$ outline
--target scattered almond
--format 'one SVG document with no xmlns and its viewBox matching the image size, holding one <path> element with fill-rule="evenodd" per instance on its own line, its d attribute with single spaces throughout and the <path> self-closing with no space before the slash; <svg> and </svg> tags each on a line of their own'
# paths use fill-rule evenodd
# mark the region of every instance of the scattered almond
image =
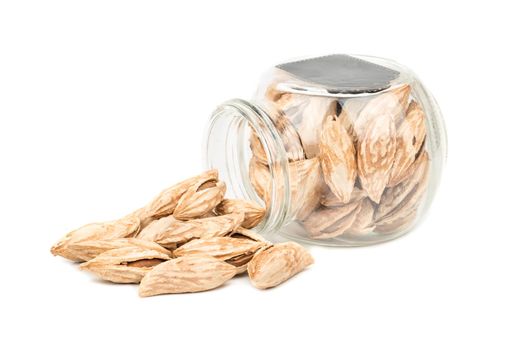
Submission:
<svg viewBox="0 0 506 350">
<path fill-rule="evenodd" d="M 312 256 L 299 244 L 292 242 L 274 244 L 273 246 L 257 252 L 249 263 L 247 268 L 248 274 L 253 285 L 260 289 L 264 289 L 274 287 L 280 284 L 303 270 L 314 262 Z"/>
<path fill-rule="evenodd" d="M 225 183 L 214 179 L 203 179 L 192 186 L 181 196 L 172 215 L 177 219 L 182 220 L 188 220 L 200 217 L 212 211 L 223 199 L 226 189 Z"/>
<path fill-rule="evenodd" d="M 167 261 L 154 267 L 141 281 L 138 294 L 142 297 L 152 296 L 162 294 L 184 293 L 205 291 L 216 288 L 232 278 L 236 273 L 235 267 L 214 257 L 196 255 L 194 256 L 186 256 Z"/>
<path fill-rule="evenodd" d="M 117 283 L 139 283 L 147 272 L 155 265 L 163 261 L 169 260 L 170 256 L 155 250 L 150 250 L 136 246 L 119 248 L 106 251 L 93 259 L 81 264 L 80 268 L 95 274 L 105 280 Z M 147 263 L 146 260 L 153 260 L 153 263 Z M 143 263 L 135 263 L 141 261 Z"/>
<path fill-rule="evenodd" d="M 240 226 L 246 228 L 252 228 L 256 226 L 260 223 L 263 218 L 265 214 L 265 209 L 261 206 L 256 203 L 255 202 L 237 199 L 224 199 L 216 208 L 216 212 L 221 215 L 226 214 L 237 212 L 242 212 L 244 215 L 244 219 Z"/>
</svg>

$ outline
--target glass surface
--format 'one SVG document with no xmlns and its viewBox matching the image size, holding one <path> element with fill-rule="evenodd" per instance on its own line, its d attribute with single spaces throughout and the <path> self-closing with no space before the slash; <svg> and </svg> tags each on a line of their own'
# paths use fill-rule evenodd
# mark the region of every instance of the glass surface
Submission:
<svg viewBox="0 0 506 350">
<path fill-rule="evenodd" d="M 259 228 L 260 233 L 282 234 L 296 240 L 325 245 L 351 246 L 372 244 L 392 239 L 410 231 L 420 220 L 427 210 L 436 190 L 446 155 L 446 135 L 437 104 L 412 72 L 394 62 L 379 58 L 342 55 L 332 55 L 282 64 L 273 68 L 264 76 L 252 101 L 235 100 L 224 104 L 214 113 L 205 141 L 206 166 L 219 168 L 234 196 L 263 202 L 268 209 L 265 221 Z"/>
</svg>

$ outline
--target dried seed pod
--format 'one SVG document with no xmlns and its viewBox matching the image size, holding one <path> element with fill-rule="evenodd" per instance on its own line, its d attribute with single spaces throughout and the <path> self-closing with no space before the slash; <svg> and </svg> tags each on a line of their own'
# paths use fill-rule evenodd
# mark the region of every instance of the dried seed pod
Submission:
<svg viewBox="0 0 506 350">
<path fill-rule="evenodd" d="M 358 174 L 363 188 L 374 202 L 379 203 L 382 194 L 389 180 L 390 171 L 393 165 L 396 147 L 395 129 L 394 118 L 385 110 L 383 113 L 376 116 L 364 127 L 364 133 L 359 135 L 357 159 L 358 167 Z"/>
<path fill-rule="evenodd" d="M 320 142 L 320 158 L 323 175 L 325 182 L 340 202 L 345 203 L 349 202 L 354 186 L 357 172 L 357 168 L 355 156 L 355 148 L 351 139 L 341 119 L 331 115 L 325 122 L 322 130 Z"/>
<path fill-rule="evenodd" d="M 160 232 L 154 237 L 154 241 L 164 247 L 172 247 L 175 245 L 180 245 L 196 238 L 208 238 L 220 236 L 224 236 L 238 228 L 243 220 L 245 214 L 241 213 L 233 213 L 229 214 L 207 218 L 184 221 L 175 220 L 172 224 L 166 231 Z"/>
<path fill-rule="evenodd" d="M 303 109 L 303 105 L 308 103 L 309 99 L 296 95 L 278 90 L 275 82 L 266 89 L 265 98 L 273 103 L 264 106 L 271 117 L 273 123 L 279 134 L 283 142 L 285 151 L 289 161 L 301 160 L 306 158 L 303 145 L 299 137 L 299 133 L 293 123 L 292 112 L 297 112 Z M 264 155 L 264 150 L 259 141 L 254 139 L 250 139 L 253 144 L 251 148 L 254 156 L 258 157 L 259 161 L 266 165 L 268 164 L 267 159 Z"/>
<path fill-rule="evenodd" d="M 370 100 L 369 98 L 359 97 L 352 97 L 354 98 L 349 98 L 342 102 L 342 109 L 338 117 L 343 120 L 342 121 L 345 127 L 353 141 L 356 146 L 358 139 L 355 129 L 355 124 L 361 111 L 366 105 Z"/>
<path fill-rule="evenodd" d="M 183 220 L 188 220 L 202 216 L 213 210 L 223 199 L 226 189 L 225 183 L 214 179 L 198 182 L 192 186 L 181 196 L 173 213 L 173 215 L 176 219 Z"/>
<path fill-rule="evenodd" d="M 336 115 L 337 107 L 337 101 L 324 97 L 317 97 L 313 96 L 309 97 L 305 96 L 298 96 L 298 98 L 307 100 L 303 105 L 299 103 L 299 108 L 293 118 L 300 121 L 297 128 L 304 150 L 306 157 L 310 159 L 318 156 L 320 150 L 319 146 L 320 136 L 324 127 L 324 122 L 328 115 Z"/>
<path fill-rule="evenodd" d="M 139 283 L 146 273 L 154 266 L 165 261 L 170 259 L 170 256 L 155 250 L 148 250 L 144 248 L 136 246 L 127 247 L 109 250 L 99 255 L 93 259 L 81 264 L 79 268 L 93 273 L 105 280 L 117 283 Z"/>
<path fill-rule="evenodd" d="M 261 163 L 267 165 L 268 163 L 268 158 L 266 154 L 265 150 L 257 134 L 253 131 L 252 130 L 250 137 L 250 148 L 254 157 Z"/>
<path fill-rule="evenodd" d="M 168 250 L 153 242 L 135 238 L 119 238 L 115 239 L 95 240 L 90 240 L 68 244 L 68 249 L 77 257 L 82 261 L 88 261 L 109 250 L 128 247 L 138 247 L 147 250 L 154 250 L 171 257 L 172 253 Z"/>
<path fill-rule="evenodd" d="M 323 185 L 321 178 L 321 169 L 317 158 L 295 161 L 288 163 L 288 173 L 290 181 L 291 205 L 291 213 L 301 218 L 305 217 L 318 206 L 319 198 Z M 270 172 L 268 168 L 260 164 L 253 159 L 250 163 L 250 177 L 253 187 L 264 201 L 267 207 L 269 205 L 272 193 L 271 185 L 272 181 Z M 280 183 L 276 189 L 279 196 L 283 195 L 285 190 L 284 184 Z"/>
<path fill-rule="evenodd" d="M 227 235 L 230 237 L 237 238 L 246 238 L 254 241 L 266 243 L 270 245 L 271 243 L 267 240 L 257 233 L 251 230 L 241 227 L 239 227 Z"/>
<path fill-rule="evenodd" d="M 396 207 L 387 214 L 381 217 L 376 219 L 376 225 L 383 226 L 390 224 L 402 218 L 408 217 L 420 204 L 426 192 L 429 178 L 428 173 L 429 168 L 427 160 L 422 160 L 420 167 L 417 171 L 421 174 L 416 176 L 419 180 L 412 189 L 400 202 Z M 397 186 L 402 186 L 402 182 L 401 184 Z"/>
<path fill-rule="evenodd" d="M 216 288 L 232 278 L 236 273 L 235 267 L 216 258 L 205 256 L 184 256 L 163 263 L 153 268 L 142 280 L 139 289 L 139 296 L 144 297 L 162 294 L 197 292 L 204 291 Z"/>
<path fill-rule="evenodd" d="M 135 212 L 140 218 L 142 223 L 142 227 L 144 227 L 154 219 L 170 215 L 172 214 L 179 200 L 188 189 L 197 183 L 201 183 L 218 179 L 218 174 L 217 170 L 209 170 L 197 176 L 190 178 L 170 187 L 163 191 L 147 205 L 145 207 L 140 209 Z"/>
<path fill-rule="evenodd" d="M 272 246 L 272 243 L 267 240 L 260 235 L 253 231 L 242 227 L 239 227 L 227 236 L 228 237 L 243 239 L 247 239 L 262 243 L 264 244 L 257 252 Z M 248 255 L 244 255 L 236 258 L 230 259 L 226 262 L 236 266 L 236 275 L 243 273 L 247 271 L 247 262 L 253 257 Z"/>
<path fill-rule="evenodd" d="M 247 239 L 228 237 L 214 237 L 207 239 L 199 239 L 193 240 L 183 245 L 175 250 L 174 253 L 176 257 L 196 255 L 204 255 L 211 256 L 231 264 L 237 267 L 244 265 L 249 262 L 255 252 L 266 245 L 266 243 Z"/>
<path fill-rule="evenodd" d="M 267 87 L 265 94 L 266 99 L 276 103 L 282 99 L 284 99 L 288 100 L 291 98 L 292 94 L 279 90 L 276 83 L 274 83 Z"/>
<path fill-rule="evenodd" d="M 313 158 L 311 159 L 298 161 L 289 163 L 289 167 L 291 195 L 291 209 L 294 214 L 295 212 L 297 220 L 303 220 L 309 216 L 319 205 L 320 198 L 323 188 L 322 173 L 319 160 L 318 158 Z"/>
<path fill-rule="evenodd" d="M 347 220 L 342 221 L 352 213 L 353 213 L 360 204 L 360 200 L 355 202 L 351 202 L 337 207 L 325 208 L 320 208 L 309 215 L 307 219 L 302 222 L 307 231 L 311 234 L 312 237 L 318 237 L 325 236 L 325 238 L 337 236 L 338 234 L 333 235 L 334 231 L 336 231 L 336 225 L 342 230 L 342 234 L 354 221 L 348 223 Z M 328 228 L 333 228 L 328 232 Z M 323 234 L 325 233 L 329 233 L 329 235 Z"/>
<path fill-rule="evenodd" d="M 355 218 L 352 224 L 345 232 L 345 234 L 356 235 L 360 235 L 369 233 L 373 231 L 375 227 L 373 219 L 374 219 L 375 207 L 373 203 L 367 198 L 363 198 L 360 202 Z"/>
<path fill-rule="evenodd" d="M 414 161 L 422 146 L 425 139 L 426 130 L 425 125 L 425 114 L 419 105 L 414 101 L 412 101 L 409 106 L 405 118 L 401 123 L 397 131 L 396 149 L 395 158 L 391 172 L 388 187 L 395 186 L 407 178 L 410 174 L 408 170 Z"/>
<path fill-rule="evenodd" d="M 403 120 L 408 105 L 411 89 L 409 85 L 404 85 L 387 92 L 383 92 L 368 101 L 366 105 L 361 109 L 357 118 L 354 124 L 354 131 L 358 136 L 363 135 L 368 124 L 379 115 L 387 114 L 394 120 L 394 124 L 397 125 Z"/>
<path fill-rule="evenodd" d="M 305 150 L 304 150 L 300 136 L 297 130 L 290 120 L 282 113 L 278 111 L 271 111 L 271 115 L 273 116 L 273 122 L 275 127 L 278 132 L 283 144 L 284 149 L 288 160 L 290 162 L 301 160 L 306 158 Z"/>
<path fill-rule="evenodd" d="M 221 215 L 236 212 L 240 212 L 244 213 L 244 220 L 241 225 L 242 227 L 247 228 L 251 228 L 256 226 L 260 223 L 263 218 L 265 214 L 265 209 L 256 203 L 255 202 L 237 199 L 224 199 L 216 208 L 216 212 Z"/>
<path fill-rule="evenodd" d="M 411 227 L 416 218 L 417 214 L 417 210 L 415 209 L 408 213 L 403 217 L 397 217 L 390 221 L 381 224 L 376 226 L 375 229 L 376 232 L 387 234 L 394 234 L 402 232 L 406 230 Z"/>
<path fill-rule="evenodd" d="M 281 243 L 260 251 L 255 254 L 253 258 L 248 264 L 248 273 L 251 281 L 254 286 L 260 289 L 264 289 L 274 287 L 280 284 L 303 270 L 314 262 L 312 256 L 303 247 L 296 243 L 292 242 Z"/>
<path fill-rule="evenodd" d="M 360 202 L 349 203 L 341 207 L 330 208 L 321 210 L 324 212 L 316 212 L 314 217 L 309 217 L 313 220 L 307 220 L 303 224 L 310 234 L 311 238 L 318 239 L 324 239 L 333 238 L 341 235 L 351 228 L 351 227 L 355 221 L 360 210 Z M 320 223 L 311 225 L 314 219 L 319 216 L 324 220 Z"/>
<path fill-rule="evenodd" d="M 84 260 L 72 249 L 69 249 L 69 245 L 72 244 L 89 240 L 97 240 L 121 238 L 130 237 L 134 235 L 139 231 L 140 223 L 140 218 L 130 215 L 115 221 L 99 223 L 94 223 L 83 226 L 69 233 L 51 248 L 51 253 L 54 255 L 58 255 L 70 260 L 79 262 Z"/>
<path fill-rule="evenodd" d="M 260 198 L 264 200 L 266 207 L 268 204 L 266 198 L 270 195 L 269 193 L 271 189 L 271 175 L 269 167 L 263 164 L 253 157 L 250 161 L 249 168 L 249 177 L 252 185 L 254 189 Z"/>
<path fill-rule="evenodd" d="M 393 90 L 383 93 L 369 101 L 361 111 L 354 125 L 354 130 L 357 136 L 357 156 L 358 174 L 363 188 L 368 192 L 369 196 L 374 202 L 378 203 L 382 193 L 389 180 L 390 174 L 394 161 L 396 146 L 396 126 L 403 120 L 409 99 L 410 89 L 410 85 L 403 85 Z"/>
<path fill-rule="evenodd" d="M 423 181 L 424 178 L 428 178 L 429 162 L 428 154 L 424 150 L 417 158 L 410 168 L 413 168 L 409 171 L 413 174 L 395 187 L 387 188 L 382 196 L 382 197 L 375 214 L 375 220 L 378 221 L 401 208 L 402 204 L 418 184 Z"/>
<path fill-rule="evenodd" d="M 145 228 L 141 230 L 137 236 L 137 238 L 144 240 L 150 241 L 154 241 L 158 235 L 168 231 L 176 221 L 179 221 L 171 215 L 169 216 L 160 218 L 149 223 Z"/>
<path fill-rule="evenodd" d="M 326 207 L 333 207 L 342 206 L 343 204 L 333 193 L 329 188 L 328 190 L 323 192 L 325 193 L 320 197 L 320 204 Z M 362 199 L 367 197 L 367 193 L 363 190 L 357 187 L 354 187 L 351 196 L 349 203 L 356 202 Z"/>
<path fill-rule="evenodd" d="M 305 105 L 309 102 L 309 99 L 304 96 L 297 94 L 293 94 L 289 92 L 285 91 L 279 86 L 279 82 L 283 81 L 292 80 L 293 77 L 289 75 L 284 72 L 281 72 L 276 80 L 267 87 L 264 95 L 266 100 L 272 102 L 275 107 L 279 110 L 283 112 L 287 115 L 292 115 L 292 114 L 302 110 Z"/>
</svg>

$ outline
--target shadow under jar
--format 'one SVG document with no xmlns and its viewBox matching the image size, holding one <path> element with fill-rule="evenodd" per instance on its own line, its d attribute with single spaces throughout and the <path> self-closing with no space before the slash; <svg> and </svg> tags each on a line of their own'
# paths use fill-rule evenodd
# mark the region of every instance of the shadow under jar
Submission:
<svg viewBox="0 0 506 350">
<path fill-rule="evenodd" d="M 446 156 L 446 135 L 443 121 L 436 103 L 412 72 L 393 61 L 374 57 L 349 55 L 329 55 L 281 64 L 267 71 L 252 101 L 232 100 L 219 106 L 212 116 L 205 136 L 204 153 L 206 167 L 218 169 L 232 196 L 264 203 L 267 210 L 264 221 L 256 228 L 262 234 L 280 234 L 291 239 L 317 244 L 341 246 L 357 246 L 378 243 L 395 238 L 411 230 L 427 211 L 437 188 Z"/>
</svg>

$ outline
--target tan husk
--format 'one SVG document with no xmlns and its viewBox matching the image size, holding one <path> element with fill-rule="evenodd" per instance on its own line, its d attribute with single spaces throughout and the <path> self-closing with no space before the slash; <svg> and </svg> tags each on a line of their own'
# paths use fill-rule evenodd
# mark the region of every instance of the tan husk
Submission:
<svg viewBox="0 0 506 350">
<path fill-rule="evenodd" d="M 150 222 L 155 219 L 172 214 L 180 198 L 189 188 L 195 184 L 218 179 L 218 173 L 215 169 L 206 171 L 199 175 L 188 179 L 181 182 L 164 190 L 147 205 L 133 213 L 141 219 L 142 228 L 144 227 Z"/>
<path fill-rule="evenodd" d="M 309 159 L 316 157 L 321 150 L 319 144 L 322 131 L 325 127 L 324 120 L 330 115 L 335 115 L 337 108 L 337 101 L 322 97 L 314 97 L 301 96 L 299 97 L 308 101 L 298 110 L 297 114 L 301 114 L 299 118 L 304 121 L 298 126 L 301 141 L 303 145 L 306 157 Z"/>
<path fill-rule="evenodd" d="M 170 248 L 176 245 L 180 245 L 196 238 L 208 238 L 220 236 L 224 236 L 238 228 L 243 220 L 244 214 L 242 213 L 233 213 L 224 215 L 200 219 L 195 219 L 187 221 L 183 221 L 175 220 L 167 230 L 160 232 L 154 237 L 154 241 L 162 246 Z"/>
<path fill-rule="evenodd" d="M 320 199 L 320 204 L 326 207 L 331 207 L 342 206 L 343 204 L 333 193 L 330 189 L 327 189 L 324 193 Z M 363 190 L 357 187 L 354 187 L 351 196 L 349 203 L 358 201 L 362 199 L 367 197 L 367 193 Z"/>
<path fill-rule="evenodd" d="M 264 148 L 256 132 L 252 131 L 250 137 L 250 148 L 254 157 L 261 163 L 267 165 L 268 163 L 268 159 Z"/>
<path fill-rule="evenodd" d="M 345 210 L 349 210 L 349 208 L 354 208 L 347 215 L 340 217 L 340 218 L 324 228 L 318 231 L 314 229 L 308 230 L 310 232 L 311 238 L 318 239 L 324 239 L 333 238 L 341 235 L 345 233 L 352 226 L 355 221 L 360 210 L 360 202 L 356 203 L 350 203 L 346 205 L 348 208 Z M 335 211 L 338 209 L 336 208 L 330 208 L 327 210 Z M 308 227 L 308 223 L 304 222 L 305 227 Z M 342 215 L 342 212 L 337 215 Z"/>
<path fill-rule="evenodd" d="M 322 130 L 320 142 L 320 158 L 323 177 L 326 183 L 336 197 L 341 203 L 345 203 L 349 202 L 354 187 L 357 171 L 357 166 L 355 156 L 355 149 L 353 142 L 344 125 L 342 119 L 335 116 L 331 116 L 326 119 Z"/>
<path fill-rule="evenodd" d="M 388 187 L 395 186 L 410 176 L 409 169 L 411 165 L 415 160 L 416 156 L 422 146 L 425 139 L 425 114 L 419 105 L 414 101 L 412 101 L 409 106 L 405 118 L 401 123 L 397 131 L 397 136 L 395 158 L 391 172 Z"/>
<path fill-rule="evenodd" d="M 139 283 L 145 274 L 152 268 L 147 263 L 147 267 L 139 267 L 128 264 L 138 261 L 150 260 L 155 259 L 156 264 L 161 260 L 169 260 L 170 256 L 155 250 L 151 250 L 136 246 L 125 247 L 109 250 L 99 255 L 93 259 L 81 264 L 80 268 L 96 275 L 105 280 L 117 283 Z"/>
<path fill-rule="evenodd" d="M 242 227 L 247 228 L 251 228 L 256 226 L 260 223 L 263 218 L 265 214 L 265 210 L 263 207 L 252 201 L 248 201 L 239 199 L 224 199 L 215 209 L 217 213 L 221 215 L 225 214 L 229 214 L 235 212 L 242 212 L 244 215 L 244 220 L 241 225 Z"/>
<path fill-rule="evenodd" d="M 388 182 L 390 173 L 394 160 L 396 145 L 395 123 L 393 117 L 386 111 L 384 111 L 370 120 L 364 127 L 364 132 L 358 135 L 358 146 L 357 155 L 358 173 L 362 187 L 368 194 L 372 201 L 379 203 L 381 196 Z"/>
<path fill-rule="evenodd" d="M 403 207 L 406 199 L 413 191 L 415 187 L 427 177 L 429 166 L 429 160 L 427 152 L 423 151 L 412 165 L 411 168 L 412 175 L 402 182 L 394 187 L 388 188 L 385 191 L 379 204 L 375 214 L 375 219 L 378 223 L 383 218 L 398 210 Z M 424 189 L 423 185 L 421 188 Z"/>
<path fill-rule="evenodd" d="M 83 261 L 88 261 L 109 250 L 127 247 L 138 247 L 147 250 L 154 250 L 172 257 L 172 253 L 168 250 L 153 242 L 135 238 L 118 238 L 116 239 L 93 240 L 71 243 L 68 245 L 68 249 L 78 258 Z"/>
<path fill-rule="evenodd" d="M 254 241 L 266 243 L 271 244 L 271 243 L 262 236 L 254 231 L 252 230 L 241 227 L 238 227 L 227 235 L 228 237 L 241 238 L 247 238 Z"/>
<path fill-rule="evenodd" d="M 144 228 L 143 228 L 136 237 L 143 240 L 154 241 L 156 236 L 161 233 L 165 232 L 171 228 L 174 223 L 178 221 L 171 215 L 169 216 L 163 217 L 155 220 L 150 223 Z"/>
<path fill-rule="evenodd" d="M 269 167 L 263 164 L 254 157 L 250 159 L 249 170 L 249 177 L 252 185 L 254 189 L 260 198 L 265 202 L 266 206 L 268 206 L 267 198 L 268 198 L 271 187 L 271 175 Z"/>
<path fill-rule="evenodd" d="M 170 260 L 155 267 L 142 279 L 139 289 L 139 296 L 144 297 L 162 294 L 178 293 L 197 292 L 213 289 L 221 285 L 233 277 L 236 273 L 236 268 L 232 265 L 212 257 L 196 255 L 194 256 L 186 256 Z"/>
<path fill-rule="evenodd" d="M 318 207 L 321 194 L 323 190 L 324 184 L 321 178 L 322 174 L 318 158 L 312 158 L 312 159 L 296 161 L 289 164 L 289 170 L 291 194 L 291 207 L 292 213 L 295 213 L 297 219 L 303 220 L 313 211 Z"/>
<path fill-rule="evenodd" d="M 99 240 L 121 238 L 134 236 L 139 230 L 140 226 L 140 218 L 130 215 L 115 221 L 99 223 L 94 223 L 83 226 L 69 233 L 51 248 L 51 254 L 61 256 L 67 259 L 79 262 L 84 260 L 72 249 L 69 249 L 69 245 L 72 244 L 89 240 Z"/>
<path fill-rule="evenodd" d="M 375 227 L 375 231 L 380 233 L 389 234 L 394 234 L 402 232 L 409 228 L 413 223 L 416 218 L 417 214 L 417 210 L 415 209 L 401 217 L 394 218 L 393 220 L 380 224 Z"/>
<path fill-rule="evenodd" d="M 303 225 L 313 238 L 325 238 L 334 237 L 345 231 L 354 221 L 343 220 L 356 210 L 356 208 L 360 205 L 361 201 L 354 201 L 340 206 L 325 208 L 326 207 L 321 207 L 310 214 L 302 223 Z M 330 232 L 328 231 L 329 227 L 334 229 Z M 336 224 L 342 230 L 337 230 Z"/>
<path fill-rule="evenodd" d="M 429 177 L 428 172 L 429 168 L 427 160 L 421 162 L 421 164 L 425 163 L 425 165 L 421 165 L 417 171 L 420 175 L 419 180 L 413 188 L 392 211 L 385 215 L 376 219 L 376 225 L 381 226 L 387 225 L 406 217 L 410 215 L 412 211 L 416 210 L 420 203 L 426 192 Z"/>
<path fill-rule="evenodd" d="M 214 257 L 238 267 L 247 263 L 256 251 L 266 245 L 266 243 L 247 239 L 228 237 L 213 237 L 215 238 L 193 240 L 176 249 L 173 254 L 177 257 L 195 255 L 205 255 Z"/>
<path fill-rule="evenodd" d="M 284 113 L 281 113 L 277 110 L 269 110 L 271 116 L 272 116 L 274 125 L 283 143 L 283 147 L 286 153 L 287 158 L 289 162 L 305 159 L 306 155 L 298 133 L 296 128 L 286 116 Z"/>
<path fill-rule="evenodd" d="M 226 186 L 224 182 L 218 182 L 215 180 L 204 181 L 198 182 L 189 188 L 180 198 L 173 213 L 174 217 L 179 220 L 188 220 L 201 217 L 214 209 L 223 199 L 226 190 Z"/>
<path fill-rule="evenodd" d="M 312 256 L 303 247 L 296 243 L 292 242 L 287 242 L 274 245 L 266 249 L 257 252 L 248 264 L 248 274 L 253 285 L 260 289 L 264 289 L 274 287 L 285 281 L 301 271 L 314 262 Z"/>
<path fill-rule="evenodd" d="M 345 234 L 354 235 L 361 235 L 369 233 L 373 231 L 375 227 L 373 219 L 374 219 L 375 207 L 373 203 L 367 198 L 365 198 L 360 201 L 360 205 L 357 210 L 355 218 L 352 224 L 345 232 Z"/>
</svg>

